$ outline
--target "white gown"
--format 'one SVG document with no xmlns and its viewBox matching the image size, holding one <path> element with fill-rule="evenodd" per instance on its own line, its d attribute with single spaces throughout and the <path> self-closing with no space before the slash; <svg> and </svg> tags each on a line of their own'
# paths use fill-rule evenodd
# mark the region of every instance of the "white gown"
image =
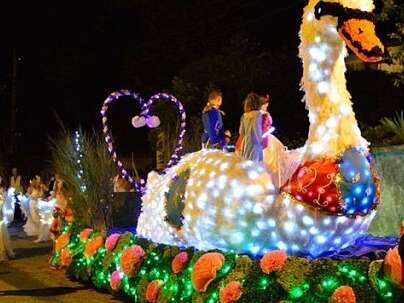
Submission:
<svg viewBox="0 0 404 303">
<path fill-rule="evenodd" d="M 263 150 L 263 154 L 264 162 L 268 169 L 272 177 L 274 184 L 279 188 L 284 185 L 286 181 L 290 179 L 301 163 L 304 152 L 304 148 L 300 148 L 295 150 L 288 150 L 274 135 L 269 135 L 269 142 L 268 147 Z"/>
<path fill-rule="evenodd" d="M 52 214 L 56 203 L 56 199 L 52 199 L 49 201 L 38 199 L 37 206 L 38 213 L 39 219 L 38 234 L 38 238 L 35 242 L 44 242 L 50 240 L 51 236 L 49 230 L 53 220 L 53 216 Z"/>
<path fill-rule="evenodd" d="M 28 196 L 25 201 L 26 202 L 21 205 L 25 205 L 22 208 L 25 215 L 27 219 L 26 223 L 23 228 L 27 236 L 37 236 L 39 231 L 39 226 L 40 220 L 37 208 L 38 200 L 39 199 L 34 199 Z"/>
<path fill-rule="evenodd" d="M 11 247 L 10 242 L 9 234 L 7 229 L 7 225 L 5 219 L 3 215 L 3 201 L 1 195 L 0 197 L 0 261 L 3 261 L 8 260 L 9 257 L 14 257 L 14 253 Z"/>
<path fill-rule="evenodd" d="M 10 187 L 4 194 L 4 202 L 2 206 L 3 216 L 4 223 L 8 226 L 13 220 L 14 219 L 15 203 L 16 202 L 15 197 L 15 189 Z"/>
</svg>

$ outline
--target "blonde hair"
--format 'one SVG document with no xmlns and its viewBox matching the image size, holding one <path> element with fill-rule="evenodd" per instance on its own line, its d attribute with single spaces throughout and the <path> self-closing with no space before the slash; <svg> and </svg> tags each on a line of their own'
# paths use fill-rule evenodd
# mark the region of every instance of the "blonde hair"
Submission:
<svg viewBox="0 0 404 303">
<path fill-rule="evenodd" d="M 263 103 L 262 102 L 262 97 L 257 94 L 252 92 L 253 93 L 248 94 L 245 100 L 244 101 L 244 112 L 246 113 L 251 111 L 258 110 L 260 109 Z"/>
</svg>

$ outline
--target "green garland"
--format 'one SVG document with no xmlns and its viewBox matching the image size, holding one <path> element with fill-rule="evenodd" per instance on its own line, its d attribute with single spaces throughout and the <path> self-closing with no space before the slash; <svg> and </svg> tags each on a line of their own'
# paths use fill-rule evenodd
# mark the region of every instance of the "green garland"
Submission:
<svg viewBox="0 0 404 303">
<path fill-rule="evenodd" d="M 93 232 L 85 243 L 79 239 L 80 228 L 74 224 L 69 226 L 65 226 L 62 232 L 71 232 L 70 242 L 67 246 L 72 255 L 72 261 L 66 269 L 67 274 L 83 282 L 91 281 L 96 288 L 106 290 L 115 295 L 126 295 L 133 302 L 148 303 L 146 296 L 147 287 L 151 281 L 159 280 L 162 284 L 156 303 L 177 303 L 181 302 L 196 303 L 212 303 L 219 302 L 220 290 L 229 283 L 236 281 L 242 284 L 242 295 L 237 302 L 244 303 L 252 303 L 309 302 L 328 303 L 335 289 L 343 285 L 352 287 L 356 296 L 356 302 L 360 303 L 385 302 L 404 302 L 404 291 L 393 286 L 384 275 L 380 261 L 358 260 L 341 261 L 328 259 L 321 259 L 311 260 L 303 258 L 289 257 L 281 270 L 266 275 L 260 268 L 260 262 L 247 256 L 221 252 L 225 258 L 224 264 L 217 272 L 216 279 L 212 281 L 206 292 L 202 293 L 195 290 L 192 284 L 191 278 L 194 265 L 205 252 L 196 251 L 192 248 L 182 250 L 178 247 L 153 243 L 144 239 L 138 238 L 129 232 L 121 235 L 113 251 L 108 251 L 103 245 L 92 258 L 84 256 L 85 244 L 101 233 Z M 133 276 L 129 277 L 124 275 L 118 290 L 112 290 L 110 286 L 111 274 L 118 269 L 123 251 L 133 245 L 140 245 L 146 254 Z M 188 262 L 180 273 L 176 274 L 171 269 L 172 260 L 180 251 L 185 251 L 188 255 Z M 60 269 L 60 253 L 54 252 L 51 258 L 51 265 Z"/>
</svg>

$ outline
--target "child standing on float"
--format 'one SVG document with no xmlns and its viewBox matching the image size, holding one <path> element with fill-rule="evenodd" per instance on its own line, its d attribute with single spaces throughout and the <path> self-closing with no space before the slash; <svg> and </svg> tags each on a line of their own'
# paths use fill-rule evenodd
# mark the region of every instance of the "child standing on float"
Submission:
<svg viewBox="0 0 404 303">
<path fill-rule="evenodd" d="M 246 98 L 244 102 L 244 113 L 241 119 L 239 134 L 238 154 L 244 158 L 255 161 L 263 162 L 263 150 L 268 144 L 267 140 L 263 137 L 269 130 L 271 128 L 272 120 L 269 114 L 266 110 L 269 99 L 260 96 L 254 93 L 250 93 Z"/>
<path fill-rule="evenodd" d="M 209 93 L 208 101 L 203 111 L 202 115 L 202 119 L 204 130 L 202 137 L 202 148 L 221 148 L 225 145 L 225 141 L 224 128 L 222 117 L 225 113 L 219 109 L 222 103 L 222 93 L 218 90 L 214 90 Z"/>
</svg>

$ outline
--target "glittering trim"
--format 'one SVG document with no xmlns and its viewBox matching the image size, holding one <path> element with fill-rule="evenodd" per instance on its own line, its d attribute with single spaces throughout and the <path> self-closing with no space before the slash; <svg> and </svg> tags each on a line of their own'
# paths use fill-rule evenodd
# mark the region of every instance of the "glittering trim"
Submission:
<svg viewBox="0 0 404 303">
<path fill-rule="evenodd" d="M 282 191 L 281 194 L 283 197 L 284 198 L 290 199 L 292 201 L 303 206 L 308 209 L 316 213 L 320 213 L 325 214 L 332 216 L 339 216 L 352 217 L 356 217 L 358 216 L 352 215 L 353 216 L 348 215 L 338 212 L 332 212 L 324 210 L 324 208 L 319 207 L 315 207 L 302 201 L 297 200 L 292 194 Z"/>
</svg>

